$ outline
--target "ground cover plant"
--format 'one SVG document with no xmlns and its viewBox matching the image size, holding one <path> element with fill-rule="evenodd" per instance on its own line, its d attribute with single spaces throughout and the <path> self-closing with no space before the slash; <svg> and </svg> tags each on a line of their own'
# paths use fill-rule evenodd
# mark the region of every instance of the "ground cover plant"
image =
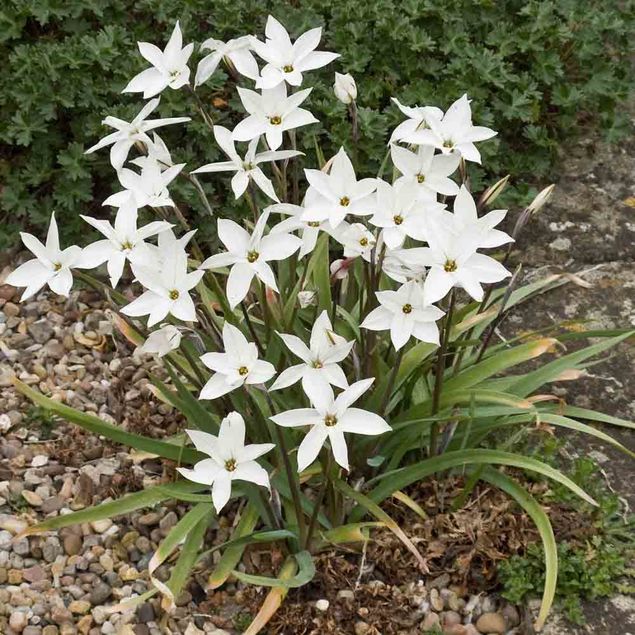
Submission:
<svg viewBox="0 0 635 635">
<path fill-rule="evenodd" d="M 523 285 L 521 269 L 507 269 L 514 240 L 546 203 L 553 187 L 546 188 L 511 222 L 511 235 L 498 228 L 508 211 L 491 208 L 508 182 L 505 177 L 475 197 L 471 170 L 482 161 L 480 150 L 498 133 L 473 121 L 470 98 L 460 93 L 449 108 L 393 101 L 402 121 L 377 143 L 383 148 L 376 175 L 359 169 L 356 159 L 360 127 L 356 82 L 350 74 L 335 73 L 332 98 L 346 107 L 339 115 L 350 136 L 348 144 L 330 155 L 310 131 L 317 122 L 306 85 L 313 71 L 337 63 L 339 54 L 321 49 L 321 28 L 292 35 L 270 15 L 263 38 L 237 34 L 231 41 L 206 40 L 194 72 L 194 44 L 186 44 L 178 21 L 165 44 L 138 43 L 146 67 L 123 86 L 140 103 L 130 119 L 107 116 L 103 123 L 109 132 L 86 153 L 108 152 L 121 188 L 104 199 L 113 219 L 81 216 L 101 236 L 86 246 L 61 247 L 57 219 L 52 214 L 45 243 L 23 231 L 22 241 L 35 257 L 11 272 L 5 282 L 25 288 L 23 300 L 45 287 L 67 296 L 76 278 L 103 291 L 113 304 L 115 325 L 128 340 L 164 361 L 171 381 L 153 380 L 156 394 L 187 417 L 187 431 L 161 440 L 128 431 L 52 399 L 15 379 L 15 386 L 41 408 L 113 441 L 175 463 L 174 479 L 90 508 L 47 520 L 26 530 L 32 533 L 123 514 L 170 499 L 193 503 L 153 555 L 147 570 L 155 588 L 126 605 L 135 605 L 160 592 L 165 610 L 171 610 L 191 571 L 216 550 L 223 554 L 209 573 L 208 589 L 217 589 L 232 576 L 244 584 L 272 588 L 246 633 L 261 631 L 289 590 L 311 583 L 322 550 L 368 541 L 379 527 L 392 532 L 426 573 L 426 556 L 382 505 L 394 497 L 409 508 L 417 506 L 404 490 L 428 477 L 460 473 L 467 477 L 457 507 L 481 480 L 507 493 L 531 517 L 541 537 L 545 564 L 543 600 L 536 626 L 541 627 L 552 603 L 557 582 L 558 552 L 551 523 L 543 508 L 506 466 L 542 476 L 594 506 L 594 498 L 563 472 L 524 451 L 525 430 L 547 425 L 585 433 L 633 454 L 587 420 L 633 428 L 632 423 L 591 410 L 569 406 L 549 393 L 548 383 L 577 376 L 607 350 L 630 337 L 633 331 L 565 332 L 557 326 L 500 342 L 494 332 L 508 310 L 572 279 L 562 273 Z M 193 102 L 206 143 L 219 148 L 224 160 L 191 166 L 179 161 L 157 132 L 191 125 L 190 116 L 160 116 L 163 97 L 177 90 Z M 218 123 L 197 91 L 223 66 L 236 80 L 244 114 L 232 130 Z M 246 573 L 237 568 L 245 547 L 275 543 L 285 556 L 275 577 Z M 171 186 L 181 178 L 216 231 L 211 244 L 198 237 Z M 229 179 L 232 194 L 243 208 L 238 222 L 220 216 L 205 194 L 204 181 Z M 231 541 L 210 549 L 204 539 L 209 526 L 230 505 L 239 505 L 240 520 Z M 177 552 L 178 557 L 166 582 L 152 574 Z M 129 268 L 134 278 L 133 297 L 121 286 Z M 594 336 L 593 344 L 568 350 L 572 342 Z M 144 223 L 140 210 L 156 217 Z"/>
<path fill-rule="evenodd" d="M 112 103 L 112 91 L 124 88 L 133 69 L 142 70 L 142 59 L 135 55 L 134 42 L 153 39 L 180 18 L 190 40 L 201 44 L 212 35 L 223 40 L 235 37 L 237 23 L 245 33 L 260 33 L 268 12 L 274 12 L 294 33 L 324 24 L 326 44 L 343 55 L 342 70 L 367 78 L 358 100 L 360 125 L 356 165 L 366 173 L 376 173 L 381 161 L 383 140 L 399 120 L 389 98 L 394 96 L 404 103 L 436 103 L 445 108 L 469 86 L 479 121 L 498 128 L 501 134 L 483 148 L 485 176 L 494 180 L 510 172 L 513 182 L 505 195 L 513 191 L 528 202 L 527 188 L 550 173 L 559 148 L 567 149 L 577 131 L 597 125 L 615 140 L 628 131 L 628 117 L 620 106 L 634 85 L 632 67 L 634 3 L 590 0 L 475 2 L 471 0 L 350 1 L 254 2 L 247 0 L 187 0 L 100 1 L 6 0 L 0 8 L 0 51 L 6 62 L 0 85 L 0 250 L 15 244 L 19 230 L 42 231 L 54 209 L 69 240 L 78 240 L 83 230 L 76 210 L 97 216 L 99 204 L 116 183 L 105 155 L 82 156 L 88 138 L 99 135 L 100 120 L 111 113 L 128 120 L 135 114 L 132 102 Z M 330 98 L 330 73 L 319 69 L 313 76 L 312 113 L 330 125 L 312 129 L 327 154 L 333 154 L 348 136 L 342 105 Z M 237 123 L 241 106 L 227 73 L 221 68 L 198 92 L 217 122 L 231 129 Z M 215 160 L 214 149 L 200 142 L 204 135 L 182 134 L 182 128 L 166 131 L 169 146 L 191 165 Z M 203 183 L 211 203 L 222 206 L 226 216 L 231 212 L 224 181 Z M 163 96 L 162 113 L 192 111 L 186 96 L 178 93 Z M 181 202 L 194 213 L 200 211 L 191 192 L 177 182 L 174 186 Z M 472 170 L 472 178 L 484 182 L 481 169 Z M 312 148 L 311 135 L 299 140 Z M 202 214 L 196 224 L 206 232 Z"/>
</svg>

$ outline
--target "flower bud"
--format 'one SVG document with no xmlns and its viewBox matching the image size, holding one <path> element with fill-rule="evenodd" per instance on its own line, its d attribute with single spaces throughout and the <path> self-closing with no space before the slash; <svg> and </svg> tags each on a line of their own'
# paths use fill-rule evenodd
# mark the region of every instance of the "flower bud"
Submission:
<svg viewBox="0 0 635 635">
<path fill-rule="evenodd" d="M 541 191 L 535 198 L 532 202 L 527 209 L 530 213 L 534 214 L 538 212 L 546 203 L 549 199 L 555 187 L 555 184 L 552 184 Z"/>
<path fill-rule="evenodd" d="M 315 291 L 305 290 L 298 293 L 297 297 L 300 308 L 306 308 L 313 305 L 317 305 L 317 294 Z"/>
<path fill-rule="evenodd" d="M 335 95 L 342 103 L 349 104 L 356 100 L 357 96 L 357 88 L 354 78 L 349 74 L 342 74 L 335 72 L 335 82 L 333 87 Z"/>
<path fill-rule="evenodd" d="M 507 185 L 510 177 L 510 174 L 501 179 L 493 185 L 486 189 L 483 193 L 478 203 L 479 209 L 492 204 L 496 198 L 500 195 Z"/>
<path fill-rule="evenodd" d="M 333 261 L 330 266 L 330 272 L 332 280 L 341 280 L 345 279 L 348 275 L 348 271 L 351 265 L 354 261 L 354 258 L 345 258 Z"/>
</svg>

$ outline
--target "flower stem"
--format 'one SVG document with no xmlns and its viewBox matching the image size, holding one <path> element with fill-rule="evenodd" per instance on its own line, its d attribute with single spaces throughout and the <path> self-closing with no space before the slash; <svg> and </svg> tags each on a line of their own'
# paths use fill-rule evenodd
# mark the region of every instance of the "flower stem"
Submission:
<svg viewBox="0 0 635 635">
<path fill-rule="evenodd" d="M 455 304 L 455 292 L 453 288 L 450 292 L 449 307 L 444 319 L 441 344 L 437 352 L 437 359 L 435 381 L 433 392 L 432 407 L 431 416 L 437 415 L 439 409 L 440 401 L 445 370 L 445 359 L 449 342 L 450 333 L 452 326 L 452 321 Z M 430 433 L 429 456 L 436 456 L 439 436 L 439 423 L 435 421 L 431 425 Z"/>
<path fill-rule="evenodd" d="M 329 452 L 324 471 L 324 478 L 315 500 L 313 509 L 308 528 L 304 545 L 305 549 L 309 549 L 311 541 L 316 527 L 320 509 L 330 481 L 330 474 L 332 463 L 332 456 Z"/>
<path fill-rule="evenodd" d="M 306 541 L 306 526 L 300 498 L 300 483 L 291 465 L 288 448 L 282 431 L 279 426 L 274 424 L 275 435 L 279 450 L 287 477 L 299 530 L 299 544 L 304 545 Z M 272 414 L 275 414 L 275 407 L 270 396 L 266 391 L 266 395 Z"/>
<path fill-rule="evenodd" d="M 258 349 L 259 355 L 264 358 L 264 350 L 256 332 L 248 312 L 244 300 L 240 304 L 249 331 Z"/>
<path fill-rule="evenodd" d="M 403 358 L 404 348 L 402 347 L 398 352 L 392 368 L 388 384 L 385 391 L 380 409 L 381 416 L 385 418 L 390 399 L 391 394 L 394 387 L 397 375 Z"/>
</svg>

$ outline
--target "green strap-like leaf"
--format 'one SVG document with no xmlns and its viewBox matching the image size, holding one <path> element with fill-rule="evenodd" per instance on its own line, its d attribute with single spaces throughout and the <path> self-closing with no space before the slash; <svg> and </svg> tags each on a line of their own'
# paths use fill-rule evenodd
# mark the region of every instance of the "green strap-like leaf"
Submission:
<svg viewBox="0 0 635 635">
<path fill-rule="evenodd" d="M 631 429 L 635 429 L 635 422 L 633 422 L 589 409 L 566 405 L 563 410 L 563 414 L 572 417 L 580 418 L 593 421 Z"/>
<path fill-rule="evenodd" d="M 439 471 L 470 464 L 491 465 L 506 465 L 539 473 L 563 485 L 587 502 L 593 505 L 598 505 L 595 501 L 575 483 L 561 472 L 546 464 L 533 458 L 499 450 L 479 449 L 471 449 L 448 452 L 442 455 L 423 460 L 416 464 L 382 475 L 376 479 L 380 483 L 368 494 L 368 498 L 377 503 L 382 501 L 396 491 Z M 358 506 L 352 510 L 348 521 L 354 522 L 361 520 L 366 510 Z"/>
<path fill-rule="evenodd" d="M 13 379 L 16 389 L 38 405 L 79 426 L 88 431 L 105 437 L 112 441 L 135 449 L 153 454 L 176 461 L 182 461 L 192 464 L 206 457 L 203 454 L 190 448 L 183 448 L 174 444 L 131 433 L 104 421 L 96 416 L 75 409 L 47 397 L 31 388 L 19 380 Z"/>
<path fill-rule="evenodd" d="M 521 486 L 517 482 L 498 471 L 490 468 L 485 468 L 479 477 L 509 494 L 527 513 L 531 517 L 539 532 L 543 545 L 543 551 L 545 559 L 545 582 L 541 606 L 535 626 L 536 631 L 541 630 L 552 605 L 556 590 L 558 571 L 558 560 L 557 547 L 552 527 L 549 518 L 537 501 Z"/>
<path fill-rule="evenodd" d="M 126 495 L 116 500 L 107 502 L 68 514 L 63 515 L 48 519 L 25 530 L 24 534 L 29 535 L 46 531 L 59 529 L 65 527 L 120 516 L 145 507 L 151 507 L 162 501 L 183 496 L 202 489 L 206 486 L 186 481 L 180 481 L 176 483 L 154 486 L 141 491 Z"/>
<path fill-rule="evenodd" d="M 356 490 L 340 479 L 333 479 L 333 486 L 347 497 L 357 502 L 359 506 L 383 523 L 388 529 L 394 533 L 397 537 L 413 555 L 419 564 L 420 568 L 424 571 L 428 570 L 425 561 L 415 546 L 395 520 L 381 508 L 377 503 L 367 496 Z"/>
<path fill-rule="evenodd" d="M 238 539 L 241 539 L 252 534 L 259 517 L 258 511 L 255 505 L 248 503 L 245 508 L 239 521 L 232 535 L 232 540 L 237 543 L 227 548 L 208 579 L 208 588 L 212 589 L 216 589 L 224 584 L 240 561 L 246 547 L 246 543 L 240 543 Z"/>
<path fill-rule="evenodd" d="M 199 556 L 199 552 L 203 543 L 204 537 L 213 516 L 211 513 L 203 516 L 187 535 L 182 547 L 177 561 L 172 569 L 170 577 L 166 584 L 173 598 L 177 598 L 183 589 Z M 164 609 L 168 609 L 172 608 L 172 604 L 168 602 L 164 605 Z"/>
<path fill-rule="evenodd" d="M 318 302 L 320 311 L 325 310 L 330 311 L 332 303 L 332 299 L 330 277 L 329 244 L 329 234 L 323 233 L 319 238 L 312 258 L 316 258 L 316 265 L 313 273 L 314 283 L 318 293 Z"/>
<path fill-rule="evenodd" d="M 296 561 L 298 565 L 298 571 L 293 577 L 287 578 L 273 578 L 248 574 L 235 570 L 232 573 L 236 578 L 245 583 L 251 584 L 255 586 L 295 588 L 301 587 L 311 581 L 315 575 L 315 568 L 312 556 L 308 551 L 300 551 L 294 555 Z"/>
<path fill-rule="evenodd" d="M 482 361 L 467 368 L 454 377 L 447 379 L 444 384 L 444 391 L 449 390 L 465 389 L 481 383 L 486 379 L 492 376 L 543 354 L 556 344 L 556 340 L 551 338 L 544 338 L 522 344 L 513 348 L 504 350 L 488 357 Z"/>
<path fill-rule="evenodd" d="M 590 358 L 598 355 L 606 350 L 615 346 L 626 339 L 634 335 L 635 331 L 631 331 L 617 337 L 608 339 L 563 356 L 535 370 L 524 375 L 509 387 L 509 391 L 523 397 L 529 395 L 546 383 L 556 380 L 562 372 L 575 367 Z"/>
<path fill-rule="evenodd" d="M 151 582 L 160 592 L 164 594 L 164 599 L 169 607 L 173 607 L 175 598 L 172 589 L 167 585 L 153 576 L 154 572 L 186 538 L 199 523 L 204 519 L 206 519 L 205 527 L 208 525 L 212 515 L 212 502 L 207 503 L 199 503 L 187 512 L 170 531 L 153 555 L 148 564 L 148 572 Z"/>
</svg>

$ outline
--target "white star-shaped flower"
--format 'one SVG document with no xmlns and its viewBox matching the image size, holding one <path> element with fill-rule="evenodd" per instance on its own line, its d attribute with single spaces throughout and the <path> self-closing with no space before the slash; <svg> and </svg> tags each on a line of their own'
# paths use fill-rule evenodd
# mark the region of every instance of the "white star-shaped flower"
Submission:
<svg viewBox="0 0 635 635">
<path fill-rule="evenodd" d="M 297 336 L 281 333 L 277 333 L 292 352 L 301 359 L 303 363 L 286 368 L 277 378 L 270 390 L 284 389 L 300 380 L 307 395 L 311 388 L 318 391 L 321 387 L 324 391 L 331 384 L 340 388 L 346 388 L 348 384 L 345 374 L 339 365 L 349 354 L 355 342 L 346 340 L 334 333 L 327 311 L 323 311 L 314 323 L 311 333 L 309 347 Z"/>
<path fill-rule="evenodd" d="M 304 215 L 304 220 L 315 221 L 329 220 L 331 227 L 336 228 L 345 218 L 348 214 L 359 215 L 369 215 L 374 212 L 376 203 L 374 195 L 377 185 L 377 178 L 365 178 L 358 181 L 356 177 L 354 168 L 344 148 L 340 148 L 332 161 L 329 173 L 314 169 L 305 169 L 305 175 L 310 185 L 307 196 L 313 188 L 320 196 L 316 197 Z"/>
<path fill-rule="evenodd" d="M 444 209 L 445 205 L 437 202 L 435 198 L 423 201 L 418 198 L 418 189 L 415 184 L 403 181 L 392 185 L 382 180 L 377 180 L 377 198 L 376 211 L 369 221 L 373 225 L 382 228 L 382 237 L 388 248 L 393 249 L 400 247 L 408 237 L 421 241 L 425 239 L 424 221 L 426 214 Z"/>
<path fill-rule="evenodd" d="M 400 103 L 398 99 L 392 98 L 393 101 L 408 119 L 397 126 L 392 133 L 389 143 L 394 143 L 398 141 L 418 145 L 421 143 L 420 138 L 420 132 L 429 128 L 429 120 L 433 117 L 439 119 L 443 117 L 443 111 L 438 108 L 429 106 L 422 106 L 409 107 Z"/>
<path fill-rule="evenodd" d="M 114 226 L 108 221 L 80 215 L 84 220 L 100 232 L 107 239 L 97 241 L 84 248 L 80 259 L 83 268 L 94 268 L 106 262 L 111 284 L 114 289 L 122 276 L 126 260 L 138 264 L 148 264 L 148 249 L 144 240 L 169 229 L 173 226 L 165 221 L 154 221 L 137 229 L 138 210 L 134 204 L 126 204 L 117 210 Z"/>
<path fill-rule="evenodd" d="M 132 146 L 137 142 L 142 142 L 147 147 L 151 145 L 152 141 L 147 133 L 151 130 L 163 126 L 191 121 L 189 117 L 162 118 L 151 120 L 146 119 L 154 111 L 160 102 L 159 97 L 149 101 L 130 123 L 110 115 L 101 122 L 117 130 L 103 138 L 96 144 L 84 152 L 88 154 L 112 144 L 110 152 L 111 165 L 118 171 L 126 160 Z"/>
<path fill-rule="evenodd" d="M 274 376 L 276 371 L 271 363 L 258 359 L 258 351 L 256 345 L 248 341 L 237 327 L 225 322 L 222 334 L 223 338 L 224 352 L 209 352 L 201 356 L 201 361 L 214 373 L 202 389 L 199 398 L 204 399 L 215 399 L 245 384 L 263 384 Z"/>
<path fill-rule="evenodd" d="M 182 336 L 181 332 L 176 326 L 169 324 L 163 324 L 160 328 L 150 333 L 144 343 L 139 349 L 140 353 L 155 354 L 161 358 L 179 347 Z"/>
<path fill-rule="evenodd" d="M 139 208 L 146 206 L 155 207 L 169 206 L 173 208 L 174 204 L 167 187 L 182 170 L 185 164 L 177 164 L 164 169 L 158 161 L 148 156 L 139 173 L 127 168 L 120 169 L 117 174 L 121 184 L 125 189 L 109 196 L 102 204 L 118 207 L 131 204 Z"/>
<path fill-rule="evenodd" d="M 446 211 L 427 217 L 427 241 L 430 247 L 420 247 L 404 250 L 403 257 L 409 261 L 430 267 L 424 285 L 426 303 L 432 303 L 446 296 L 452 287 L 463 288 L 475 301 L 481 301 L 484 295 L 482 284 L 498 282 L 512 274 L 498 261 L 484 254 L 477 253 L 480 236 L 477 232 L 457 233 L 454 216 Z"/>
<path fill-rule="evenodd" d="M 133 272 L 136 278 L 146 290 L 143 294 L 121 309 L 122 314 L 137 317 L 148 315 L 148 327 L 153 326 L 161 321 L 169 314 L 182 321 L 197 321 L 195 306 L 189 292 L 198 284 L 205 271 L 198 270 L 187 273 L 187 254 L 176 246 L 168 253 L 161 254 L 162 260 L 154 266 L 133 266 Z"/>
<path fill-rule="evenodd" d="M 5 280 L 6 284 L 18 287 L 25 287 L 21 300 L 21 302 L 31 297 L 47 284 L 52 291 L 63 296 L 68 296 L 73 283 L 72 267 L 81 267 L 81 257 L 82 249 L 78 246 L 72 245 L 61 251 L 59 240 L 58 228 L 54 213 L 52 213 L 45 246 L 41 243 L 39 239 L 29 233 L 21 232 L 20 234 L 23 244 L 37 257 L 22 264 L 9 274 Z"/>
<path fill-rule="evenodd" d="M 376 237 L 366 226 L 361 223 L 351 223 L 341 222 L 336 229 L 329 229 L 329 233 L 344 247 L 343 255 L 347 259 L 359 257 L 361 256 L 365 261 L 370 262 L 373 250 L 377 243 Z"/>
<path fill-rule="evenodd" d="M 461 157 L 457 154 L 435 154 L 435 147 L 422 145 L 414 152 L 400 146 L 394 145 L 391 148 L 391 156 L 394 165 L 402 175 L 397 181 L 411 184 L 417 188 L 418 196 L 425 200 L 436 200 L 436 193 L 451 196 L 457 195 L 459 189 L 458 185 L 448 177 L 458 168 Z"/>
<path fill-rule="evenodd" d="M 218 237 L 228 250 L 224 253 L 213 255 L 201 264 L 201 269 L 215 269 L 231 266 L 226 288 L 227 300 L 232 308 L 238 305 L 246 296 L 254 276 L 258 277 L 265 285 L 278 292 L 274 274 L 268 262 L 285 259 L 298 250 L 302 243 L 300 238 L 284 232 L 270 232 L 267 236 L 263 236 L 269 212 L 262 212 L 251 235 L 233 220 L 218 219 Z"/>
<path fill-rule="evenodd" d="M 253 37 L 251 44 L 257 55 L 267 62 L 256 83 L 257 88 L 269 89 L 285 82 L 293 86 L 301 86 L 303 79 L 303 72 L 323 67 L 340 56 L 334 53 L 315 51 L 321 39 L 322 29 L 317 27 L 302 34 L 293 44 L 283 25 L 273 17 L 269 16 L 266 25 L 265 32 L 266 38 L 264 43 Z"/>
<path fill-rule="evenodd" d="M 212 52 L 199 62 L 195 79 L 195 86 L 202 85 L 216 70 L 220 62 L 223 58 L 232 65 L 238 73 L 253 80 L 257 80 L 259 76 L 259 70 L 258 65 L 253 55 L 251 43 L 253 36 L 244 36 L 225 42 L 211 38 L 204 41 L 201 46 L 201 51 L 208 50 Z"/>
<path fill-rule="evenodd" d="M 454 201 L 453 206 L 454 213 L 451 219 L 453 228 L 457 235 L 465 234 L 474 235 L 477 248 L 494 248 L 513 241 L 512 237 L 504 232 L 495 228 L 506 216 L 508 210 L 493 210 L 479 218 L 475 201 L 467 188 L 463 184 Z M 450 215 L 446 214 L 445 219 Z"/>
<path fill-rule="evenodd" d="M 245 424 L 242 416 L 236 412 L 231 412 L 221 423 L 218 436 L 195 430 L 186 430 L 197 450 L 211 457 L 195 464 L 193 468 L 176 468 L 181 475 L 194 482 L 212 486 L 212 501 L 218 514 L 229 500 L 231 496 L 232 481 L 239 480 L 250 482 L 266 488 L 270 487 L 268 474 L 264 468 L 257 463 L 256 459 L 265 454 L 275 447 L 272 443 L 245 445 Z"/>
<path fill-rule="evenodd" d="M 429 129 L 421 131 L 417 136 L 417 143 L 425 145 L 432 145 L 438 149 L 444 154 L 459 153 L 466 161 L 481 162 L 481 156 L 474 142 L 487 140 L 495 136 L 497 132 L 486 127 L 473 125 L 470 103 L 466 95 L 464 95 L 453 103 L 442 117 L 431 115 L 428 119 Z"/>
<path fill-rule="evenodd" d="M 189 83 L 190 70 L 187 64 L 195 46 L 191 43 L 183 47 L 182 36 L 179 21 L 177 21 L 170 38 L 163 52 L 156 45 L 145 42 L 138 42 L 138 47 L 141 54 L 152 66 L 135 76 L 121 92 L 143 92 L 143 97 L 147 99 L 158 94 L 168 87 L 178 89 Z"/>
<path fill-rule="evenodd" d="M 214 126 L 214 134 L 217 142 L 225 154 L 229 157 L 230 161 L 207 164 L 193 171 L 192 174 L 231 171 L 236 172 L 231 182 L 232 189 L 237 199 L 245 193 L 251 179 L 272 200 L 279 201 L 270 179 L 266 177 L 259 165 L 263 163 L 287 159 L 304 154 L 301 152 L 292 150 L 270 151 L 256 153 L 260 138 L 258 136 L 250 142 L 244 158 L 240 157 L 236 151 L 232 133 L 227 129 L 221 126 Z"/>
<path fill-rule="evenodd" d="M 360 327 L 375 331 L 390 330 L 390 335 L 394 348 L 398 350 L 404 346 L 412 336 L 421 341 L 439 345 L 439 333 L 436 321 L 444 315 L 443 311 L 425 301 L 424 291 L 421 285 L 415 281 L 411 281 L 404 284 L 396 291 L 389 290 L 375 292 L 380 305 L 368 314 L 362 323 Z"/>
<path fill-rule="evenodd" d="M 317 457 L 326 440 L 330 442 L 331 450 L 338 465 L 348 470 L 348 452 L 344 433 L 351 433 L 375 436 L 391 430 L 387 422 L 381 417 L 373 412 L 351 407 L 372 384 L 375 379 L 371 378 L 353 383 L 335 398 L 332 390 L 329 385 L 326 391 L 320 389 L 311 391 L 310 399 L 314 408 L 303 408 L 291 410 L 272 416 L 271 419 L 278 425 L 285 427 L 312 426 L 299 446 L 297 457 L 299 471 L 306 469 Z"/>
<path fill-rule="evenodd" d="M 238 87 L 238 91 L 244 107 L 249 114 L 234 129 L 232 133 L 233 139 L 239 141 L 249 141 L 264 134 L 271 150 L 277 150 L 282 144 L 283 132 L 313 123 L 319 122 L 309 111 L 299 107 L 305 100 L 312 89 L 305 89 L 287 96 L 286 84 L 282 83 L 273 88 L 262 90 L 262 95 L 252 90 Z"/>
</svg>

